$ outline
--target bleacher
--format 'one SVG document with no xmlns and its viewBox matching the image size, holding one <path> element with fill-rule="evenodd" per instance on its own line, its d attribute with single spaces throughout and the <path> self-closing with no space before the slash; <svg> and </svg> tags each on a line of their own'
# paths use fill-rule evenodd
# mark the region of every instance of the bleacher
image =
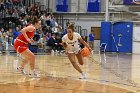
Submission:
<svg viewBox="0 0 140 93">
<path fill-rule="evenodd" d="M 6 47 L 7 45 L 0 45 L 0 51 L 4 52 L 8 51 L 9 52 L 15 52 L 13 45 L 11 45 L 12 38 L 9 38 L 9 33 L 10 33 L 12 37 L 13 35 L 8 31 L 10 27 L 11 29 L 12 27 L 12 31 L 15 27 L 19 27 L 19 29 L 21 29 L 25 26 L 27 26 L 30 22 L 31 16 L 36 15 L 39 19 L 44 13 L 46 18 L 46 20 L 50 16 L 51 18 L 53 15 L 55 22 L 56 24 L 57 22 L 57 26 L 53 27 L 52 25 L 51 27 L 51 21 L 47 22 L 48 21 L 45 21 L 45 26 L 43 23 L 42 25 L 42 29 L 38 29 L 36 32 L 36 34 L 40 35 L 40 38 L 48 32 L 49 33 L 53 33 L 61 35 L 59 37 L 59 38 L 63 38 L 61 37 L 65 34 L 64 33 L 66 26 L 67 23 L 71 21 L 67 18 L 66 20 L 63 16 L 64 15 L 59 15 L 56 13 L 52 13 L 52 10 L 48 7 L 44 5 L 41 5 L 40 2 L 36 2 L 35 0 L 30 1 L 26 0 L 21 4 L 21 2 L 18 2 L 18 0 L 16 0 L 16 3 L 15 3 L 15 0 L 13 0 L 14 2 L 10 2 L 10 1 L 5 2 L 5 1 L 0 3 L 0 22 L 0 30 L 2 34 L 5 33 L 8 37 L 7 43 L 8 43 L 8 47 Z M 43 52 L 50 52 L 52 48 L 46 44 L 45 48 L 43 48 L 38 46 L 38 42 L 34 43 L 36 44 L 30 45 L 29 44 L 29 48 L 32 52 L 36 53 Z M 76 25 L 75 30 L 83 36 L 87 36 L 87 30 L 78 25 Z M 57 32 L 56 30 L 57 28 Z M 23 7 L 24 6 L 26 7 Z"/>
</svg>

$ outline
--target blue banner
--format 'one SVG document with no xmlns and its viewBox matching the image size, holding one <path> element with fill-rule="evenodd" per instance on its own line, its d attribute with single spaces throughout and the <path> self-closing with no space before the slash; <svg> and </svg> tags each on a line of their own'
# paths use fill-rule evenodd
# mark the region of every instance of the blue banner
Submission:
<svg viewBox="0 0 140 93">
<path fill-rule="evenodd" d="M 59 12 L 68 12 L 68 0 L 56 0 L 56 11 Z"/>
<path fill-rule="evenodd" d="M 140 5 L 140 0 L 123 0 L 123 4 L 126 5 Z"/>
<path fill-rule="evenodd" d="M 100 12 L 100 2 L 101 4 L 100 0 L 88 0 L 88 1 L 87 5 L 88 3 L 87 8 L 87 12 Z"/>
</svg>

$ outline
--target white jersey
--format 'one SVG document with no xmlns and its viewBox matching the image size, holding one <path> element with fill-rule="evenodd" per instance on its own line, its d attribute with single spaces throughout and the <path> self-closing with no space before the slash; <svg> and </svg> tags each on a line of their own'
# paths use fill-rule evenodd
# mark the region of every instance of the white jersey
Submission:
<svg viewBox="0 0 140 93">
<path fill-rule="evenodd" d="M 79 33 L 74 32 L 73 35 L 73 39 L 71 40 L 69 39 L 67 34 L 62 37 L 62 41 L 66 43 L 68 51 L 68 53 L 78 53 L 80 49 L 79 42 L 79 40 L 81 37 Z"/>
</svg>

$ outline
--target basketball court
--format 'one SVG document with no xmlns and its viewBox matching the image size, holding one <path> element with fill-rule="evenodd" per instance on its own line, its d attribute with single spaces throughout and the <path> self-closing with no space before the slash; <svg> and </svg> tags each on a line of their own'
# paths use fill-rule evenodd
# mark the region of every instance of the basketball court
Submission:
<svg viewBox="0 0 140 93">
<path fill-rule="evenodd" d="M 140 90 L 140 80 L 139 82 L 140 77 L 137 73 L 139 72 L 140 68 L 139 69 L 140 64 L 138 61 L 139 55 L 123 54 L 100 54 L 96 52 L 93 56 L 93 58 L 84 58 L 84 66 L 82 67 L 87 76 L 87 79 L 79 79 L 79 73 L 73 68 L 68 59 L 65 55 L 59 55 L 55 56 L 47 55 L 36 55 L 36 68 L 39 72 L 41 76 L 40 78 L 31 78 L 27 75 L 25 76 L 16 72 L 15 68 L 18 64 L 17 59 L 21 62 L 21 59 L 16 57 L 16 55 L 12 54 L 8 55 L 4 55 L 0 56 L 0 93 L 140 93 L 139 88 Z M 27 65 L 26 69 L 27 73 L 29 68 Z M 93 59 L 94 57 L 94 61 L 92 61 Z"/>
<path fill-rule="evenodd" d="M 140 93 L 140 48 L 139 50 L 140 44 L 140 0 L 0 0 L 0 65 L 0 93 Z M 58 51 L 62 54 L 54 53 L 58 50 L 51 48 L 54 46 L 48 46 L 47 43 L 48 43 L 47 38 L 52 36 L 54 34 L 62 35 L 66 34 L 65 30 L 67 31 L 68 27 L 68 23 L 72 23 L 76 26 L 73 27 L 75 32 L 79 33 L 88 44 L 88 40 L 90 32 L 93 31 L 95 35 L 95 37 L 92 43 L 94 43 L 93 53 L 89 56 L 83 58 L 84 62 L 84 65 L 80 67 L 86 75 L 86 79 L 79 79 L 80 75 L 79 72 L 74 69 L 63 49 Z M 20 64 L 23 59 L 20 55 L 17 56 L 16 52 L 11 42 L 14 42 L 12 30 L 13 31 L 17 25 L 20 29 L 14 31 L 21 31 L 21 26 L 25 27 L 30 24 L 25 23 L 34 15 L 38 16 L 41 20 L 41 24 L 42 28 L 37 29 L 36 33 L 40 40 L 44 35 L 42 46 L 43 47 L 38 47 L 38 39 L 36 44 L 30 44 L 29 48 L 35 55 L 35 66 L 36 72 L 37 70 L 41 77 L 35 78 L 29 77 L 30 70 L 29 63 L 25 68 L 27 75 L 23 75 L 17 72 L 17 68 Z M 26 20 L 22 20 L 26 22 L 24 22 L 20 19 L 24 16 Z M 53 43 L 62 45 L 62 42 Z M 19 17 L 17 11 L 21 12 Z M 60 41 L 63 37 L 59 37 Z M 15 12 L 15 16 L 13 17 L 14 12 Z M 1 41 L 5 39 L 5 42 Z M 10 32 L 7 34 L 8 30 Z M 7 9 L 11 9 L 10 11 Z M 52 26 L 51 21 L 53 24 Z M 14 38 L 17 39 L 17 37 Z"/>
</svg>

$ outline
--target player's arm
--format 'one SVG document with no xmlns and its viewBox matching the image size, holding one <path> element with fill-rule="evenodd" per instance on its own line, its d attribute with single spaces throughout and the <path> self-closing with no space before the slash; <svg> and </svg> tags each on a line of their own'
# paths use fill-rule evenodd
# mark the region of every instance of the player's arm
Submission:
<svg viewBox="0 0 140 93">
<path fill-rule="evenodd" d="M 91 51 L 92 51 L 92 50 L 86 42 L 84 41 L 79 33 L 76 33 L 76 37 L 77 36 L 79 41 Z"/>
<path fill-rule="evenodd" d="M 92 50 L 86 42 L 81 38 L 79 38 L 79 41 L 91 51 L 92 51 Z"/>
<path fill-rule="evenodd" d="M 62 45 L 66 51 L 67 47 L 66 43 L 62 41 Z"/>
<path fill-rule="evenodd" d="M 66 55 L 68 54 L 68 49 L 66 43 L 62 41 L 62 46 L 64 47 Z"/>
</svg>

